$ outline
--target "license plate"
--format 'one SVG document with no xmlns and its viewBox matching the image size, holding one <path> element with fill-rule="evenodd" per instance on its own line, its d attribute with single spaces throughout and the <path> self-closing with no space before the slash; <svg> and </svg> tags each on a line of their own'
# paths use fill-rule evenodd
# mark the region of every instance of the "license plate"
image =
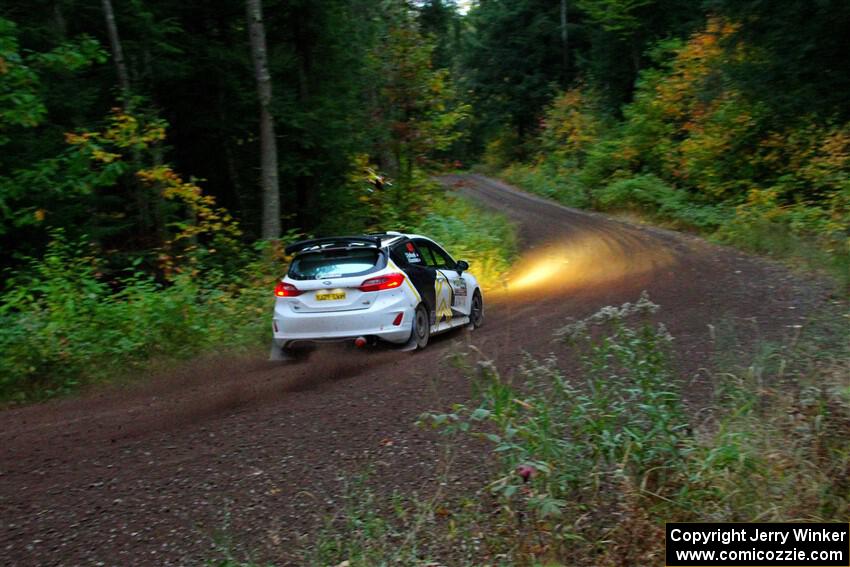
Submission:
<svg viewBox="0 0 850 567">
<path fill-rule="evenodd" d="M 346 295 L 343 291 L 340 293 L 333 293 L 319 294 L 317 293 L 315 297 L 317 301 L 340 300 L 345 299 Z"/>
</svg>

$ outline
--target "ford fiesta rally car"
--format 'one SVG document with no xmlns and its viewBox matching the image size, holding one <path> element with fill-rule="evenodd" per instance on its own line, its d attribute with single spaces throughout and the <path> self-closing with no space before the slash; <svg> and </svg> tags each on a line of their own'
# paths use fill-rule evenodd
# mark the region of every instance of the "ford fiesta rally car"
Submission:
<svg viewBox="0 0 850 567">
<path fill-rule="evenodd" d="M 304 343 L 331 341 L 354 341 L 358 347 L 379 341 L 404 345 L 403 351 L 426 347 L 431 335 L 464 325 L 475 328 L 483 322 L 483 299 L 477 280 L 468 270 L 468 262 L 454 260 L 439 244 L 423 236 L 389 232 L 371 235 L 321 238 L 298 242 L 287 247 L 286 253 L 294 256 L 287 273 L 276 285 L 271 360 L 291 359 L 292 348 Z"/>
</svg>

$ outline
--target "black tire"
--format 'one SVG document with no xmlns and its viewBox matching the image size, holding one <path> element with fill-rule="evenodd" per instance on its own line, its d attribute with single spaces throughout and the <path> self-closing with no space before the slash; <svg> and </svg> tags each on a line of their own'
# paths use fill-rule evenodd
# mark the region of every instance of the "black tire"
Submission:
<svg viewBox="0 0 850 567">
<path fill-rule="evenodd" d="M 473 329 L 480 327 L 482 325 L 484 318 L 484 307 L 482 295 L 478 289 L 476 289 L 472 298 L 472 304 L 470 310 L 470 328 Z"/>
<path fill-rule="evenodd" d="M 412 338 L 415 342 L 417 349 L 424 349 L 428 344 L 430 336 L 430 318 L 427 310 L 424 304 L 419 304 L 416 309 L 414 316 L 412 334 Z"/>
</svg>

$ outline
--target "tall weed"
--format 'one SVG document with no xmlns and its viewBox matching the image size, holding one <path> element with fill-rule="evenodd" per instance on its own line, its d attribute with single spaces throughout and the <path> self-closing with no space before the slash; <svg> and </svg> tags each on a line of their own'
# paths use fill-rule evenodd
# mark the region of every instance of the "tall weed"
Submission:
<svg viewBox="0 0 850 567">
<path fill-rule="evenodd" d="M 645 318 L 659 308 L 643 296 L 637 303 L 605 308 L 589 318 L 573 322 L 557 331 L 556 338 L 570 345 L 583 370 L 579 376 L 565 373 L 554 356 L 542 361 L 527 357 L 514 380 L 502 377 L 487 359 L 467 368 L 476 385 L 478 405 L 455 405 L 450 412 L 424 414 L 420 422 L 451 435 L 472 435 L 487 439 L 502 471 L 488 486 L 501 505 L 501 514 L 491 519 L 501 537 L 489 540 L 492 553 L 507 553 L 515 565 L 559 560 L 578 565 L 646 564 L 660 561 L 663 554 L 663 523 L 669 521 L 842 520 L 848 512 L 850 488 L 850 340 L 845 317 L 831 316 L 829 327 L 816 326 L 783 345 L 760 344 L 752 353 L 732 352 L 723 358 L 724 369 L 713 374 L 717 392 L 708 417 L 691 413 L 682 402 L 681 386 L 667 359 L 672 339 L 662 325 L 654 325 Z M 826 351 L 819 348 L 826 339 L 832 347 Z M 629 322 L 639 316 L 643 323 Z"/>
</svg>

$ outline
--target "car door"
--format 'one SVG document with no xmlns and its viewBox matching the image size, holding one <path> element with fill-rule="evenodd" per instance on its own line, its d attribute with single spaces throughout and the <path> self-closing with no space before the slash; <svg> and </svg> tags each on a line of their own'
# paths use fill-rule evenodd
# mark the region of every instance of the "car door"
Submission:
<svg viewBox="0 0 850 567">
<path fill-rule="evenodd" d="M 434 242 L 426 239 L 415 239 L 415 243 L 429 266 L 436 270 L 435 293 L 437 301 L 436 318 L 439 331 L 467 322 L 465 318 L 469 315 L 469 304 L 468 287 L 465 280 L 456 270 L 456 263 L 447 252 Z"/>
<path fill-rule="evenodd" d="M 438 267 L 448 279 L 452 289 L 453 295 L 451 306 L 455 313 L 455 317 L 464 316 L 468 316 L 471 308 L 471 298 L 469 281 L 469 275 L 458 272 L 457 267 L 457 262 L 449 255 L 447 251 L 434 242 L 430 242 L 430 248 L 435 257 L 438 258 Z"/>
<path fill-rule="evenodd" d="M 437 272 L 433 267 L 428 265 L 423 255 L 416 245 L 410 240 L 406 238 L 390 246 L 390 256 L 392 260 L 408 277 L 419 294 L 428 311 L 432 333 L 435 329 L 437 299 L 435 294 Z"/>
</svg>

